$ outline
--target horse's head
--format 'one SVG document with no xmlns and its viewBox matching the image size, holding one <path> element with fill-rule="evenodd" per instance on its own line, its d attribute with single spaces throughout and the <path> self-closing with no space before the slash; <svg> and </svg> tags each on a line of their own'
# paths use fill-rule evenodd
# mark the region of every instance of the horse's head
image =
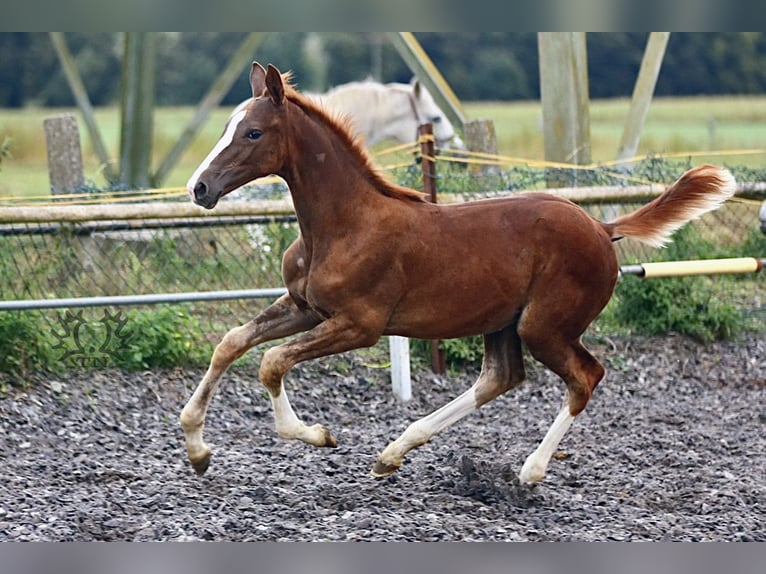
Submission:
<svg viewBox="0 0 766 574">
<path fill-rule="evenodd" d="M 257 62 L 253 62 L 250 77 L 253 98 L 238 106 L 230 117 L 220 139 L 187 182 L 187 188 L 193 202 L 211 210 L 224 195 L 259 177 L 276 173 L 281 169 L 286 147 L 283 131 L 279 128 L 285 117 L 285 83 L 279 71 L 270 64 L 266 70 Z"/>
<path fill-rule="evenodd" d="M 442 110 L 436 103 L 428 90 L 414 77 L 411 83 L 412 91 L 412 95 L 411 100 L 416 118 L 419 125 L 427 123 L 431 123 L 433 127 L 433 131 L 437 146 L 447 148 L 465 150 L 465 146 L 463 142 L 456 132 L 452 124 Z"/>
<path fill-rule="evenodd" d="M 762 233 L 766 234 L 766 200 L 764 200 L 761 206 L 760 211 L 759 217 L 760 221 L 760 228 Z"/>
</svg>

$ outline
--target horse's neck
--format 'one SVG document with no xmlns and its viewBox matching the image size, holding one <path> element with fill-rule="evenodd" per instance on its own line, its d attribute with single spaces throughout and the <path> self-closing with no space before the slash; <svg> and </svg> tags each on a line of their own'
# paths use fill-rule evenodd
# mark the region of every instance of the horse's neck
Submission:
<svg viewBox="0 0 766 574">
<path fill-rule="evenodd" d="M 358 213 L 363 206 L 375 200 L 377 193 L 370 181 L 362 160 L 353 156 L 355 152 L 329 127 L 320 120 L 301 114 L 301 120 L 295 124 L 291 136 L 294 140 L 288 162 L 279 175 L 288 183 L 303 236 L 319 235 L 328 236 L 344 232 L 344 218 L 347 214 Z"/>
</svg>

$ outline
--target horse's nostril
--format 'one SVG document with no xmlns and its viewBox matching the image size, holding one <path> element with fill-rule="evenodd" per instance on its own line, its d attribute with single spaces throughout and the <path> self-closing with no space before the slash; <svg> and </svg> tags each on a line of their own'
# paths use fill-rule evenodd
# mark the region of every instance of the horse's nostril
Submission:
<svg viewBox="0 0 766 574">
<path fill-rule="evenodd" d="M 208 190 L 207 186 L 203 181 L 198 181 L 194 188 L 194 196 L 198 199 L 203 197 L 207 194 L 207 190 Z"/>
</svg>

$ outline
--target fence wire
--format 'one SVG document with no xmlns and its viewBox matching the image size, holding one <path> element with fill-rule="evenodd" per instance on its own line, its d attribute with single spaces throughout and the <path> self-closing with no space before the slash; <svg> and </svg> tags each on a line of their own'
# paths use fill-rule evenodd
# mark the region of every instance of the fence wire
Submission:
<svg viewBox="0 0 766 574">
<path fill-rule="evenodd" d="M 449 202 L 452 194 L 464 201 L 502 196 L 530 190 L 540 191 L 552 188 L 589 188 L 610 187 L 619 196 L 619 188 L 656 185 L 669 186 L 687 170 L 699 164 L 693 154 L 678 154 L 674 157 L 651 155 L 613 163 L 575 166 L 472 153 L 443 150 L 444 162 L 437 153 L 435 176 L 440 197 Z M 762 233 L 759 212 L 761 204 L 766 198 L 766 169 L 743 165 L 722 164 L 732 172 L 739 184 L 748 190 L 745 197 L 735 197 L 720 208 L 692 222 L 674 234 L 671 244 L 662 249 L 650 247 L 627 238 L 614 245 L 621 265 L 644 262 L 737 257 L 766 257 L 766 235 Z M 743 312 L 755 328 L 766 329 L 766 272 L 741 276 L 693 277 L 687 279 L 707 290 L 711 299 L 725 300 Z M 623 200 L 611 204 L 602 197 L 577 202 L 596 219 L 608 221 L 637 209 L 649 201 Z M 422 188 L 423 171 L 416 166 L 396 166 L 394 172 L 399 183 L 415 188 Z M 766 155 L 766 150 L 734 150 L 740 155 L 754 154 Z M 723 156 L 736 153 L 722 152 Z"/>
<path fill-rule="evenodd" d="M 10 300 L 272 288 L 283 286 L 280 269 L 282 253 L 298 234 L 295 217 L 253 215 L 221 218 L 120 221 L 20 223 L 0 224 L 0 299 Z M 629 172 L 612 166 L 572 169 L 526 165 L 461 164 L 454 160 L 442 162 L 437 155 L 436 179 L 440 198 L 455 194 L 466 200 L 515 193 L 520 190 L 543 189 L 554 179 L 560 186 L 634 185 L 638 182 L 669 184 L 695 163 L 690 159 L 675 162 L 652 157 L 634 164 Z M 766 237 L 759 231 L 758 199 L 736 199 L 686 227 L 669 247 L 659 251 L 625 239 L 616 245 L 620 264 L 662 260 L 747 256 L 766 257 Z M 248 299 L 188 304 L 189 310 L 199 319 L 210 343 L 216 343 L 227 330 L 254 317 L 269 301 Z M 732 298 L 758 321 L 765 321 L 766 283 L 762 273 L 734 281 L 721 279 L 710 281 L 711 296 Z M 423 173 L 417 159 L 390 170 L 393 180 L 422 190 Z M 598 219 L 608 220 L 639 207 L 645 202 L 610 204 L 586 204 L 582 206 Z M 288 192 L 284 186 L 269 184 L 265 192 L 257 187 L 241 193 L 244 198 L 277 196 Z M 766 174 L 750 168 L 731 168 L 739 181 L 766 182 Z M 63 314 L 59 311 L 42 312 L 52 329 L 58 328 Z M 91 310 L 88 314 L 99 317 L 102 311 Z M 89 201 L 97 200 L 97 194 L 91 194 Z"/>
</svg>

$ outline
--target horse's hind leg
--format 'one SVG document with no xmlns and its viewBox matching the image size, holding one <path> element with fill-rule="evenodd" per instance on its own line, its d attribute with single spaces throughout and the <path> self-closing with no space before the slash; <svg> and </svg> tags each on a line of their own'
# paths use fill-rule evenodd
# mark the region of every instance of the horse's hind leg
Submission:
<svg viewBox="0 0 766 574">
<path fill-rule="evenodd" d="M 222 376 L 231 364 L 248 350 L 261 343 L 294 334 L 315 326 L 320 320 L 311 313 L 299 309 L 289 295 L 284 295 L 245 325 L 230 330 L 215 349 L 208 369 L 202 380 L 183 409 L 180 416 L 181 425 L 184 432 L 188 457 L 197 475 L 203 475 L 209 464 L 212 449 L 203 441 L 203 432 L 205 417 L 209 404 Z"/>
<path fill-rule="evenodd" d="M 574 343 L 567 344 L 553 340 L 535 341 L 525 340 L 532 355 L 561 377 L 567 385 L 567 391 L 562 407 L 544 438 L 535 451 L 526 458 L 519 475 L 520 482 L 528 484 L 538 482 L 544 478 L 549 461 L 574 419 L 587 405 L 593 390 L 603 377 L 604 368 L 582 345 L 578 337 Z"/>
<path fill-rule="evenodd" d="M 500 395 L 523 382 L 525 377 L 520 339 L 514 324 L 498 332 L 484 336 L 485 353 L 481 373 L 474 385 L 460 396 L 431 414 L 414 422 L 394 441 L 385 448 L 372 468 L 371 474 L 376 477 L 382 477 L 392 474 L 401 466 L 404 456 L 411 450 L 426 443 L 436 434 Z"/>
</svg>

